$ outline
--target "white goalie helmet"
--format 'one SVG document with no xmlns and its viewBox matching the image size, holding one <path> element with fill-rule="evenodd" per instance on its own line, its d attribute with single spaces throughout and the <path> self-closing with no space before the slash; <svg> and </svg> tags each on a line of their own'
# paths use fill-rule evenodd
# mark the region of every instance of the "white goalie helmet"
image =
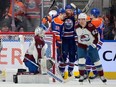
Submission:
<svg viewBox="0 0 116 87">
<path fill-rule="evenodd" d="M 78 15 L 78 19 L 87 19 L 87 15 L 85 13 L 81 13 Z"/>
<path fill-rule="evenodd" d="M 57 11 L 56 10 L 52 10 L 47 14 L 51 17 L 55 17 L 57 15 Z"/>
<path fill-rule="evenodd" d="M 40 35 L 38 36 L 44 37 L 45 35 L 45 30 L 42 28 L 38 26 L 35 30 L 35 35 Z"/>
</svg>

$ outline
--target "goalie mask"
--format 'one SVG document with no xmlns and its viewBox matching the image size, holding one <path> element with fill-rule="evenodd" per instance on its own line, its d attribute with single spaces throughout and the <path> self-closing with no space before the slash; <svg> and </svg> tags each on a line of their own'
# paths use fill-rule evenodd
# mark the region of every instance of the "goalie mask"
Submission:
<svg viewBox="0 0 116 87">
<path fill-rule="evenodd" d="M 40 35 L 38 36 L 44 37 L 45 35 L 45 30 L 43 28 L 39 27 L 38 26 L 35 30 L 35 35 Z"/>
</svg>

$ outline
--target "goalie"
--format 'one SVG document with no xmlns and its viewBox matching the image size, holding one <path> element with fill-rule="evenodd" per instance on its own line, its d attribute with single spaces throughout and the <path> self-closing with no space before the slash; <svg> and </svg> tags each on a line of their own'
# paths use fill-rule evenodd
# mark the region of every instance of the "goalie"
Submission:
<svg viewBox="0 0 116 87">
<path fill-rule="evenodd" d="M 45 44 L 44 38 L 45 34 L 45 30 L 39 27 L 38 26 L 35 30 L 35 35 L 26 53 L 25 52 L 24 60 L 23 61 L 27 68 L 29 69 L 29 73 L 34 73 L 34 74 L 38 73 L 42 73 L 41 69 L 42 71 L 43 69 L 41 68 L 44 68 L 44 71 L 46 71 L 46 65 L 47 67 L 46 62 L 46 58 L 45 53 L 47 48 L 47 44 Z"/>
</svg>

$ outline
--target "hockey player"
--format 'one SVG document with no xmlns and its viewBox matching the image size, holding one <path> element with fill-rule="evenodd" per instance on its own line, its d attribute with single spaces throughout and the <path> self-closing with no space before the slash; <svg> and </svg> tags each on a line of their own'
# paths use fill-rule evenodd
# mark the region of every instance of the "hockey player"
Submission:
<svg viewBox="0 0 116 87">
<path fill-rule="evenodd" d="M 80 15 L 79 13 L 78 20 L 79 24 L 76 26 L 76 30 L 75 30 L 78 37 L 78 54 L 79 66 L 78 64 L 79 68 L 79 71 L 80 75 L 79 82 L 83 82 L 84 80 L 85 66 L 87 53 L 90 57 L 91 59 L 92 62 L 93 60 L 94 66 L 95 66 L 97 71 L 98 71 L 98 74 L 100 78 L 103 82 L 104 82 L 108 81 L 105 79 L 103 70 L 102 65 L 100 62 L 100 60 L 98 52 L 97 47 L 96 48 L 98 41 L 98 32 L 96 28 L 91 22 L 87 22 L 87 15 L 85 13 L 81 13 Z"/>
<path fill-rule="evenodd" d="M 99 9 L 95 8 L 92 8 L 90 12 L 91 16 L 90 15 L 91 20 L 90 20 L 93 25 L 97 28 L 99 35 L 99 40 L 97 44 L 97 48 L 98 50 L 102 48 L 101 47 L 103 43 L 102 41 L 103 37 L 102 37 L 104 25 L 103 23 L 103 19 L 99 17 L 100 13 Z M 89 57 L 89 54 L 87 57 L 87 63 L 86 61 L 87 67 L 88 69 L 92 68 L 92 71 L 94 75 L 89 77 L 91 78 L 89 79 L 93 79 L 97 77 L 98 73 L 96 70 L 95 66 L 93 66 L 93 64 Z M 88 75 L 90 71 L 88 70 L 87 69 L 88 73 Z"/>
<path fill-rule="evenodd" d="M 67 57 L 69 61 L 67 62 L 69 62 L 68 69 L 68 75 L 70 78 L 73 74 L 73 71 L 75 59 L 75 55 L 76 51 L 75 46 L 76 48 L 75 38 L 75 34 L 74 30 L 75 20 L 73 13 L 72 6 L 70 5 L 66 5 L 65 9 L 66 11 L 66 18 L 64 20 L 64 27 L 61 33 L 62 35 L 62 49 L 61 47 L 62 51 L 62 58 L 60 58 L 60 61 L 59 68 L 62 74 L 64 73 L 66 65 L 67 59 Z"/>
<path fill-rule="evenodd" d="M 26 53 L 25 54 L 23 62 L 24 62 L 27 68 L 28 68 L 30 73 L 36 73 L 34 74 L 39 73 L 40 73 L 40 68 L 39 68 L 32 63 L 38 64 L 39 67 L 40 58 L 41 60 L 42 56 L 41 51 L 44 46 L 45 46 L 45 42 L 43 38 L 44 36 L 45 30 L 39 27 L 38 26 L 35 30 L 35 35 L 32 42 L 31 43 Z M 33 62 L 30 62 L 31 61 Z"/>
<path fill-rule="evenodd" d="M 91 24 L 92 22 L 93 26 L 94 24 L 97 29 L 100 35 L 100 39 L 103 39 L 103 31 L 104 27 L 103 18 L 99 17 L 100 15 L 100 10 L 97 8 L 93 8 L 92 10 L 91 8 L 90 15 L 91 13 L 90 19 L 91 17 Z"/>
<path fill-rule="evenodd" d="M 65 10 L 62 8 L 61 7 L 58 11 L 58 16 L 53 19 L 51 23 L 51 30 L 55 35 L 56 39 L 57 53 L 57 62 L 58 62 L 61 56 L 61 42 L 62 44 L 61 40 L 60 36 L 61 38 L 60 32 L 63 28 L 64 22 L 63 21 L 66 15 Z"/>
</svg>

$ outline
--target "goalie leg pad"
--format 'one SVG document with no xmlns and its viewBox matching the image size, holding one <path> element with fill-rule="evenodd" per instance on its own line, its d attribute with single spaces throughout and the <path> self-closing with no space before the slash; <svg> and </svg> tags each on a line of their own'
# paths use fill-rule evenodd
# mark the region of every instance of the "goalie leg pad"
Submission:
<svg viewBox="0 0 116 87">
<path fill-rule="evenodd" d="M 40 60 L 41 72 L 41 74 L 47 74 L 47 63 L 45 58 L 44 58 Z"/>
</svg>

